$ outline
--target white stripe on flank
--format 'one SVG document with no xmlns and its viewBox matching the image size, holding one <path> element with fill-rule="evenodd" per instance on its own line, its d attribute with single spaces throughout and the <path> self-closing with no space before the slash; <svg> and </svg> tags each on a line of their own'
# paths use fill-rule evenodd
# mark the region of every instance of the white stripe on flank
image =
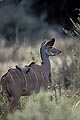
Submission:
<svg viewBox="0 0 80 120">
<path fill-rule="evenodd" d="M 29 77 L 31 81 L 33 80 L 31 80 L 31 76 L 29 72 Z M 31 84 L 31 89 L 32 89 L 32 84 Z M 32 83 L 32 82 L 31 82 Z"/>
<path fill-rule="evenodd" d="M 36 78 L 36 87 L 37 89 L 38 78 L 34 70 L 30 67 L 30 68 L 33 72 Z"/>
<path fill-rule="evenodd" d="M 43 79 L 44 79 L 44 76 L 42 71 L 40 71 Z"/>
<path fill-rule="evenodd" d="M 9 72 L 8 72 L 14 84 L 15 86 L 15 84 L 12 74 Z"/>
<path fill-rule="evenodd" d="M 22 73 L 24 77 L 25 83 L 26 81 L 26 86 L 25 86 L 27 89 L 27 82 L 24 72 L 22 72 Z M 14 80 L 10 72 L 9 73 L 14 83 L 15 84 Z M 18 74 L 14 71 L 16 70 L 12 71 L 17 75 Z M 20 77 L 20 79 L 21 79 L 21 78 Z"/>
<path fill-rule="evenodd" d="M 23 71 L 22 72 L 22 73 L 24 77 L 26 84 L 26 89 L 28 87 L 27 82 L 26 76 L 25 75 Z M 27 74 L 27 73 L 26 72 L 26 74 Z"/>
</svg>

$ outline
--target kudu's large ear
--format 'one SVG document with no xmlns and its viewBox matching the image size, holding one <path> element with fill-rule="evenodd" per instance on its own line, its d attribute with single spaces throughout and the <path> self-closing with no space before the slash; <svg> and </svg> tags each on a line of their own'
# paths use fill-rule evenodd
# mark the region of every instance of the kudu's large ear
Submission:
<svg viewBox="0 0 80 120">
<path fill-rule="evenodd" d="M 52 47 L 53 46 L 55 42 L 55 38 L 53 38 L 45 44 L 47 45 L 45 46 L 49 46 Z"/>
</svg>

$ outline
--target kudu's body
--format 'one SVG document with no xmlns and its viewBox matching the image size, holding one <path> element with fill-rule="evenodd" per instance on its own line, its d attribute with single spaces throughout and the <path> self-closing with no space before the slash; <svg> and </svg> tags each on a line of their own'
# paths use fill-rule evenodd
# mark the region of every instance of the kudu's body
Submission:
<svg viewBox="0 0 80 120">
<path fill-rule="evenodd" d="M 17 67 L 13 69 L 9 69 L 8 72 L 1 77 L 1 92 L 6 94 L 7 97 L 9 102 L 9 111 L 12 111 L 17 104 L 20 98 L 20 96 L 27 96 L 32 94 L 34 90 L 35 91 L 39 91 L 39 90 L 42 86 L 45 89 L 47 89 L 49 84 L 50 84 L 51 81 L 50 76 L 50 71 L 51 67 L 50 65 L 49 56 L 53 56 L 57 55 L 61 53 L 62 52 L 52 47 L 55 41 L 54 37 L 53 39 L 52 39 L 46 43 L 46 41 L 44 41 L 41 45 L 40 51 L 41 55 L 42 63 L 41 65 L 38 65 L 32 62 L 29 66 L 25 66 L 24 68 L 19 68 L 21 67 L 15 66 Z"/>
</svg>

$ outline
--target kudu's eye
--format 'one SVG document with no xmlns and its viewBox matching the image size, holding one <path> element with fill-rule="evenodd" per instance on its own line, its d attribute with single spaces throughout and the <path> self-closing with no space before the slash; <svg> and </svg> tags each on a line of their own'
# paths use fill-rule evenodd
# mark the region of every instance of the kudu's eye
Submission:
<svg viewBox="0 0 80 120">
<path fill-rule="evenodd" d="M 48 48 L 52 48 L 52 46 L 48 46 Z"/>
<path fill-rule="evenodd" d="M 50 46 L 48 46 L 47 49 L 48 50 L 52 49 L 52 47 Z"/>
</svg>

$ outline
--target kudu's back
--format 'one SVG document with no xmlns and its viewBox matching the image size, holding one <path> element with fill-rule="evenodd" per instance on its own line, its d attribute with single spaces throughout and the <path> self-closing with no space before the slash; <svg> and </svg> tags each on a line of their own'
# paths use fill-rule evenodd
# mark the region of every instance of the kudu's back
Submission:
<svg viewBox="0 0 80 120">
<path fill-rule="evenodd" d="M 32 64 L 28 67 L 30 67 L 30 71 L 26 73 L 27 72 L 21 71 L 20 70 L 15 68 L 16 69 L 9 69 L 7 73 L 3 76 L 2 76 L 1 80 L 2 88 L 2 92 L 6 92 L 7 93 L 11 96 L 16 96 L 27 95 L 25 96 L 32 94 L 33 91 L 36 90 L 34 91 L 39 91 L 40 87 L 42 87 L 46 89 L 48 86 L 48 78 L 43 68 L 41 67 L 43 66 L 38 65 L 34 63 L 35 64 Z"/>
</svg>

